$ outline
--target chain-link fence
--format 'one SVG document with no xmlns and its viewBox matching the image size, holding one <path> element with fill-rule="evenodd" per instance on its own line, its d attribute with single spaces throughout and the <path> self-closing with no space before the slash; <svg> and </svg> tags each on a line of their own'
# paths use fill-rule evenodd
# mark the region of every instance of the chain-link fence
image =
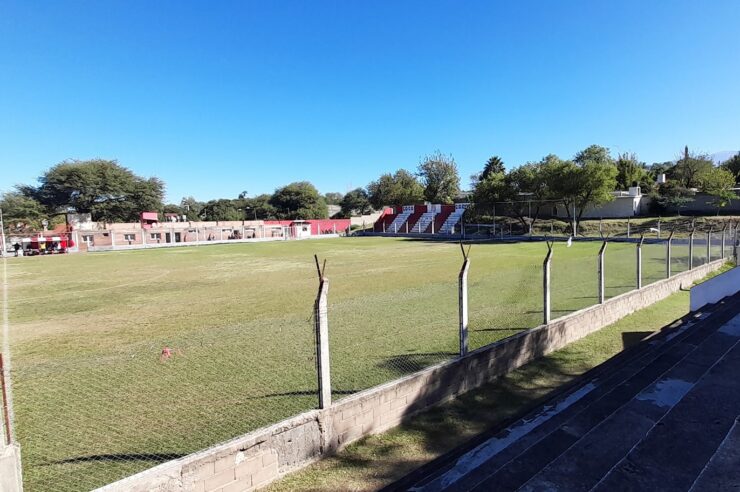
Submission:
<svg viewBox="0 0 740 492">
<path fill-rule="evenodd" d="M 496 256 L 496 248 L 475 246 L 471 260 L 468 278 L 469 346 L 471 350 L 476 349 L 512 335 L 520 331 L 535 327 L 543 322 L 542 305 L 542 260 L 547 250 L 544 242 L 521 243 L 517 246 L 523 253 L 502 264 Z"/>
<path fill-rule="evenodd" d="M 42 262 L 25 264 L 14 273 L 18 287 L 11 296 L 13 409 L 16 438 L 21 441 L 26 491 L 68 491 L 89 490 L 319 406 L 318 352 L 314 305 L 318 282 L 315 264 L 298 242 L 284 244 L 300 253 L 264 244 L 249 255 L 224 247 L 139 251 L 59 259 L 77 274 L 65 281 L 46 279 Z M 464 259 L 458 244 L 429 241 L 370 239 L 346 239 L 312 245 L 327 262 L 330 389 L 335 400 L 461 355 L 461 267 Z M 466 281 L 467 349 L 474 350 L 542 324 L 545 317 L 545 258 L 549 246 L 541 240 L 504 244 L 488 242 L 472 244 Z M 561 239 L 550 245 L 550 320 L 599 303 L 601 280 L 605 300 L 632 290 L 638 286 L 638 257 L 642 258 L 642 285 L 667 277 L 668 239 L 622 239 L 609 241 Z M 671 236 L 670 267 L 673 275 L 689 268 L 689 247 L 693 248 L 693 268 L 707 261 L 705 231 L 695 231 L 693 244 L 688 234 Z M 712 232 L 711 256 L 716 259 L 722 255 L 721 233 Z M 725 233 L 725 255 L 731 255 L 731 237 Z M 381 248 L 379 241 L 393 241 L 393 248 Z M 99 275 L 102 264 L 107 268 L 105 276 Z"/>
<path fill-rule="evenodd" d="M 457 355 L 457 287 L 454 280 L 458 266 L 455 245 L 438 245 L 434 247 L 419 241 L 414 247 L 403 249 L 392 262 L 381 262 L 361 270 L 338 270 L 329 262 L 327 275 L 330 279 L 328 312 L 332 392 L 334 399 L 384 383 Z"/>
</svg>

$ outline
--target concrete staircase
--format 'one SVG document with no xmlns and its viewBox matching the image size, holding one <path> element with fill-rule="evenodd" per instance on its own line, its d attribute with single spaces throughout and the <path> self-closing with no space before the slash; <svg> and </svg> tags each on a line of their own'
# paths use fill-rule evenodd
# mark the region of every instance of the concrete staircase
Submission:
<svg viewBox="0 0 740 492">
<path fill-rule="evenodd" d="M 440 234 L 450 234 L 460 221 L 466 209 L 462 207 L 456 207 L 454 211 L 449 215 L 440 228 L 439 231 Z"/>
<path fill-rule="evenodd" d="M 419 219 L 416 223 L 411 230 L 411 232 L 416 233 L 421 233 L 425 231 L 435 218 L 438 212 L 425 212 Z"/>
<path fill-rule="evenodd" d="M 432 463 L 398 483 L 396 489 L 433 491 L 504 490 L 538 491 L 545 490 L 597 490 L 726 490 L 740 487 L 740 316 L 740 294 L 726 299 L 710 313 L 679 328 L 666 330 L 627 350 L 585 376 L 579 385 L 563 393 L 524 418 Z"/>
<path fill-rule="evenodd" d="M 404 225 L 408 219 L 413 213 L 413 210 L 405 210 L 398 214 L 395 218 L 389 225 L 384 232 L 393 233 L 400 233 L 405 232 Z"/>
</svg>

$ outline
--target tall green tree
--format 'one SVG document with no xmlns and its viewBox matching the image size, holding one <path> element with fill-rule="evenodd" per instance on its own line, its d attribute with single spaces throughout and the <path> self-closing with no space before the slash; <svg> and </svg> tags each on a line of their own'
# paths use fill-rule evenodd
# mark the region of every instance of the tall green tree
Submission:
<svg viewBox="0 0 740 492">
<path fill-rule="evenodd" d="M 689 151 L 688 146 L 686 146 L 682 155 L 678 160 L 669 177 L 678 181 L 685 188 L 698 188 L 700 184 L 702 175 L 714 168 L 711 158 L 705 154 L 698 154 Z"/>
<path fill-rule="evenodd" d="M 740 183 L 740 152 L 734 156 L 721 164 L 721 167 L 725 169 L 731 173 L 735 178 L 736 183 Z"/>
<path fill-rule="evenodd" d="M 341 214 L 345 217 L 349 217 L 356 214 L 360 215 L 369 214 L 372 210 L 372 206 L 371 206 L 368 193 L 362 188 L 357 188 L 345 194 L 341 202 Z"/>
<path fill-rule="evenodd" d="M 42 205 L 34 199 L 29 197 L 18 191 L 10 191 L 0 195 L 0 209 L 2 209 L 4 224 L 7 233 L 21 233 L 28 230 L 37 230 L 41 229 L 43 220 L 48 218 L 46 211 Z"/>
<path fill-rule="evenodd" d="M 730 204 L 733 199 L 737 199 L 737 196 L 733 189 L 735 185 L 735 177 L 731 172 L 723 168 L 715 167 L 710 170 L 705 172 L 701 175 L 699 184 L 702 191 L 711 195 L 714 197 L 713 203 L 717 208 L 718 215 L 720 210 Z"/>
<path fill-rule="evenodd" d="M 572 217 L 571 211 L 575 210 L 575 218 L 578 223 L 588 208 L 601 205 L 614 199 L 612 193 L 616 186 L 617 169 L 608 153 L 608 149 L 597 146 L 591 146 L 575 155 L 574 161 L 563 161 L 555 156 L 549 156 L 545 158 L 543 173 L 548 187 L 553 197 L 558 197 L 563 205 L 568 218 Z"/>
<path fill-rule="evenodd" d="M 62 212 L 70 209 L 82 213 L 90 213 L 94 221 L 118 222 L 137 221 L 140 212 L 150 210 L 161 210 L 165 184 L 157 178 L 146 179 L 138 176 L 113 160 L 96 159 L 85 161 L 65 161 L 54 166 L 41 176 L 37 187 L 25 186 L 20 189 L 25 195 L 37 200 L 51 212 Z"/>
<path fill-rule="evenodd" d="M 212 221 L 240 221 L 245 219 L 245 214 L 244 210 L 240 209 L 239 204 L 236 200 L 226 199 L 217 199 L 206 202 L 200 213 L 201 220 Z"/>
<path fill-rule="evenodd" d="M 268 202 L 275 208 L 278 218 L 283 219 L 320 219 L 328 217 L 328 208 L 325 199 L 311 183 L 304 181 L 289 184 L 276 190 Z"/>
<path fill-rule="evenodd" d="M 417 173 L 424 188 L 424 196 L 426 200 L 435 203 L 451 204 L 460 192 L 460 180 L 456 163 L 454 159 L 451 155 L 444 155 L 439 151 L 436 152 L 423 158 L 419 164 L 417 169 Z"/>
<path fill-rule="evenodd" d="M 367 188 L 371 204 L 376 210 L 380 210 L 384 206 L 408 205 L 421 203 L 424 199 L 424 189 L 415 176 L 404 169 L 400 169 L 393 174 L 383 174 L 377 180 L 370 183 Z"/>
<path fill-rule="evenodd" d="M 597 145 L 592 145 L 574 155 L 573 162 L 578 165 L 583 166 L 589 162 L 604 165 L 613 165 L 615 160 L 611 157 L 609 149 L 605 147 Z"/>
<path fill-rule="evenodd" d="M 325 200 L 328 205 L 340 205 L 343 198 L 343 194 L 338 192 L 329 192 L 324 195 Z"/>
<path fill-rule="evenodd" d="M 181 210 L 183 210 L 189 221 L 196 221 L 201 220 L 201 216 L 205 203 L 197 200 L 191 196 L 183 197 L 180 203 Z"/>
</svg>

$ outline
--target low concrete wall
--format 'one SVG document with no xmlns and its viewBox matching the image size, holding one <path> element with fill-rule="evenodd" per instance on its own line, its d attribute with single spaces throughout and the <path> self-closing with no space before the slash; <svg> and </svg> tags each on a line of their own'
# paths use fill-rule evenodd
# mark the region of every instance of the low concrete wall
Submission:
<svg viewBox="0 0 740 492">
<path fill-rule="evenodd" d="M 0 444 L 0 492 L 22 492 L 22 473 L 21 466 L 20 447 L 16 444 L 10 445 Z"/>
<path fill-rule="evenodd" d="M 610 299 L 603 304 L 593 306 L 471 352 L 464 357 L 444 362 L 402 378 L 339 400 L 328 409 L 311 411 L 186 457 L 163 464 L 100 489 L 107 492 L 138 491 L 178 492 L 185 491 L 222 492 L 252 490 L 334 452 L 359 438 L 393 428 L 413 414 L 491 381 L 541 356 L 557 350 L 638 310 L 648 306 L 693 283 L 724 264 L 724 260 L 718 260 Z"/>
<path fill-rule="evenodd" d="M 690 295 L 690 307 L 693 312 L 708 304 L 716 303 L 725 297 L 733 295 L 740 291 L 740 267 L 736 267 L 732 269 L 691 288 Z"/>
</svg>

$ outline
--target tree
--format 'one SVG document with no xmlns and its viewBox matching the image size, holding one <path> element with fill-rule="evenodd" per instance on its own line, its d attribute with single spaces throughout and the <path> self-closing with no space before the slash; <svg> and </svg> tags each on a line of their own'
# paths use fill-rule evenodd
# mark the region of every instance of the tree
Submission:
<svg viewBox="0 0 740 492">
<path fill-rule="evenodd" d="M 362 188 L 357 188 L 345 194 L 341 202 L 341 214 L 345 217 L 349 217 L 355 214 L 363 215 L 371 212 L 372 208 L 369 199 L 368 193 Z"/>
<path fill-rule="evenodd" d="M 180 206 L 189 221 L 196 221 L 201 220 L 201 215 L 206 203 L 198 201 L 192 196 L 183 197 L 180 203 Z"/>
<path fill-rule="evenodd" d="M 620 153 L 615 162 L 617 170 L 617 189 L 626 190 L 633 186 L 640 186 L 641 182 L 645 181 L 647 173 L 643 163 L 640 162 L 635 153 Z"/>
<path fill-rule="evenodd" d="M 424 195 L 425 199 L 431 202 L 448 204 L 453 203 L 455 198 L 460 194 L 460 180 L 456 163 L 451 155 L 447 156 L 436 150 L 434 154 L 427 156 L 421 160 L 417 170 L 418 175 L 424 188 Z"/>
<path fill-rule="evenodd" d="M 65 212 L 70 209 L 82 213 L 90 213 L 93 220 L 113 222 L 138 221 L 140 211 L 161 209 L 165 183 L 156 178 L 145 179 L 136 175 L 128 169 L 119 165 L 115 160 L 96 159 L 87 161 L 65 161 L 52 167 L 40 178 L 38 187 L 26 186 L 19 188 L 26 196 L 36 199 L 51 212 Z"/>
<path fill-rule="evenodd" d="M 4 224 L 7 232 L 12 233 L 19 233 L 29 230 L 36 230 L 41 229 L 43 220 L 48 218 L 46 212 L 41 204 L 34 199 L 29 197 L 18 191 L 11 191 L 2 194 L 0 198 L 0 209 L 2 209 Z"/>
<path fill-rule="evenodd" d="M 328 217 L 328 208 L 325 200 L 311 183 L 305 181 L 292 183 L 276 190 L 268 202 L 275 208 L 278 218 L 283 219 L 319 219 Z"/>
<path fill-rule="evenodd" d="M 567 216 L 571 218 L 571 211 L 575 210 L 575 218 L 578 223 L 588 207 L 595 207 L 614 199 L 612 192 L 616 186 L 617 169 L 606 148 L 593 145 L 575 155 L 574 161 L 562 161 L 556 156 L 547 156 L 543 161 L 543 175 L 547 186 L 553 197 L 558 197 L 563 205 Z"/>
<path fill-rule="evenodd" d="M 338 192 L 329 192 L 324 195 L 325 200 L 328 205 L 340 205 L 343 198 L 343 194 Z"/>
<path fill-rule="evenodd" d="M 700 190 L 713 196 L 714 198 L 713 204 L 717 207 L 717 213 L 719 214 L 720 209 L 726 207 L 732 200 L 738 198 L 733 190 L 735 183 L 735 177 L 728 169 L 714 167 L 710 170 L 703 173 L 700 177 Z"/>
<path fill-rule="evenodd" d="M 200 219 L 208 221 L 240 221 L 245 219 L 244 210 L 240 210 L 239 206 L 235 200 L 225 199 L 216 199 L 206 202 L 200 213 Z"/>
<path fill-rule="evenodd" d="M 736 182 L 740 182 L 740 152 L 728 160 L 721 164 L 721 168 L 725 169 L 731 173 L 734 177 Z"/>
<path fill-rule="evenodd" d="M 680 182 L 681 186 L 685 188 L 698 188 L 701 180 L 701 175 L 714 167 L 712 160 L 706 154 L 697 154 L 689 151 L 688 146 L 686 146 L 682 157 L 678 159 L 676 165 L 673 169 L 670 177 Z"/>
<path fill-rule="evenodd" d="M 505 179 L 510 211 L 521 223 L 524 228 L 528 228 L 530 224 L 534 225 L 539 216 L 542 207 L 549 196 L 549 188 L 544 169 L 546 162 L 543 158 L 542 162 L 528 163 L 513 169 L 506 175 Z"/>
<path fill-rule="evenodd" d="M 421 203 L 424 199 L 424 189 L 415 176 L 406 170 L 401 169 L 392 174 L 385 174 L 380 176 L 379 179 L 370 183 L 367 188 L 371 205 L 377 210 L 381 209 L 383 206 L 406 205 Z"/>
<path fill-rule="evenodd" d="M 473 208 L 470 212 L 471 216 L 476 217 L 480 220 L 486 220 L 486 216 L 492 215 L 495 210 L 495 203 L 507 199 L 507 186 L 505 182 L 505 174 L 502 172 L 495 172 L 479 180 L 475 185 L 472 196 L 473 202 Z"/>
<path fill-rule="evenodd" d="M 659 186 L 655 192 L 651 196 L 651 206 L 658 212 L 662 213 L 670 211 L 672 209 L 676 209 L 680 216 L 680 209 L 692 201 L 691 196 L 693 193 L 682 185 L 679 181 L 670 180 Z"/>
<path fill-rule="evenodd" d="M 581 167 L 588 162 L 591 162 L 603 165 L 609 165 L 614 164 L 614 161 L 610 154 L 609 149 L 598 145 L 592 145 L 574 155 L 573 162 Z"/>
<path fill-rule="evenodd" d="M 277 219 L 277 211 L 274 206 L 270 204 L 271 195 L 267 194 L 262 194 L 253 198 L 245 200 L 244 207 L 246 211 L 246 219 L 269 220 L 273 220 Z"/>
</svg>

